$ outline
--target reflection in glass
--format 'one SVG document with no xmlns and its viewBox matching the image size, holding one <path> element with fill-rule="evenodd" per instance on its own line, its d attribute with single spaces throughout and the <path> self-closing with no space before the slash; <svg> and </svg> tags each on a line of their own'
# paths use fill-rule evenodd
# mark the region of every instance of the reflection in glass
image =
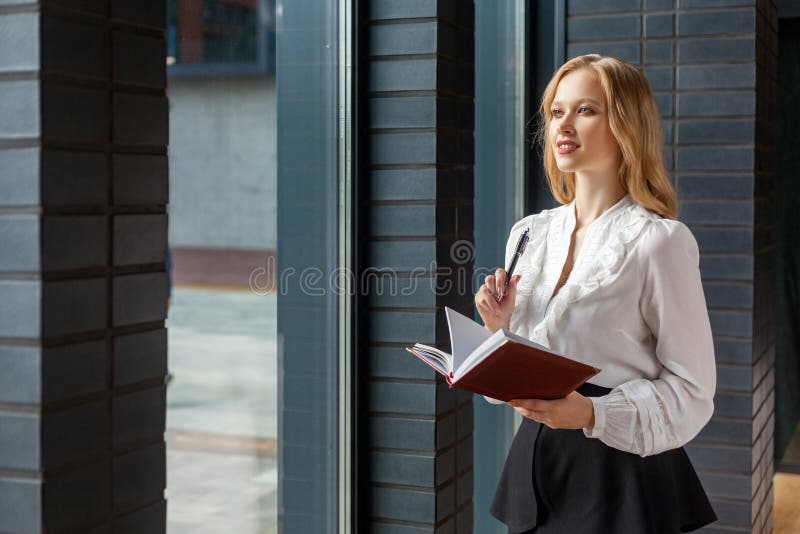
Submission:
<svg viewBox="0 0 800 534">
<path fill-rule="evenodd" d="M 169 237 L 172 288 L 168 320 L 169 382 L 167 393 L 168 533 L 272 533 L 278 531 L 277 304 L 274 281 L 277 238 L 276 84 L 274 75 L 265 69 L 223 70 L 221 65 L 274 64 L 274 48 L 264 44 L 264 28 L 274 28 L 274 9 L 265 13 L 263 7 L 275 5 L 271 0 L 170 0 L 168 4 L 170 72 L 168 92 L 170 103 L 170 174 Z M 251 275 L 259 274 L 258 291 L 251 290 Z M 193 71 L 179 71 L 180 66 L 199 67 Z"/>
<path fill-rule="evenodd" d="M 172 75 L 200 75 L 232 73 L 261 73 L 275 75 L 275 0 L 167 0 L 167 49 L 168 63 Z"/>
</svg>

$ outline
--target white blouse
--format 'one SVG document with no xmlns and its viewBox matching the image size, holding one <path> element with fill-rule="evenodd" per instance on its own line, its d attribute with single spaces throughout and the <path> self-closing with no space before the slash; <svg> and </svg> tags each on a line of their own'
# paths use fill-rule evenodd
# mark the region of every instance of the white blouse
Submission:
<svg viewBox="0 0 800 534">
<path fill-rule="evenodd" d="M 519 261 L 516 273 L 521 275 L 509 330 L 570 357 L 603 370 L 588 382 L 614 389 L 603 397 L 590 397 L 594 407 L 595 424 L 592 430 L 582 429 L 585 435 L 622 450 L 645 456 L 682 446 L 694 438 L 711 418 L 716 384 L 716 371 L 713 341 L 699 269 L 699 250 L 693 234 L 682 222 L 663 218 L 637 204 L 628 194 L 589 225 L 568 279 L 549 303 L 566 259 L 576 222 L 574 202 L 525 217 L 512 227 L 506 249 L 507 266 L 521 232 L 530 227 L 529 242 Z"/>
</svg>

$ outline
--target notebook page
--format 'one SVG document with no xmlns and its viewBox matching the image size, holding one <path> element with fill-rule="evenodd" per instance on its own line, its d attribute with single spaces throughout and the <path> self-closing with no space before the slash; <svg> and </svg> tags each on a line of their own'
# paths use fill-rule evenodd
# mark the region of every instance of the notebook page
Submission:
<svg viewBox="0 0 800 534">
<path fill-rule="evenodd" d="M 463 315 L 448 307 L 445 307 L 446 317 L 447 317 L 451 343 L 451 351 L 453 359 L 453 369 L 457 369 L 474 350 L 492 336 L 492 333 L 471 319 Z"/>
</svg>

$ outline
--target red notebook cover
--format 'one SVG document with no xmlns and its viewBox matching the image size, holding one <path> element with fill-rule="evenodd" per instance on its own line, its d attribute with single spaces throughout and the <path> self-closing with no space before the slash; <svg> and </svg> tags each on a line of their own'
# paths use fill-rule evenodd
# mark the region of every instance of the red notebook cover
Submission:
<svg viewBox="0 0 800 534">
<path fill-rule="evenodd" d="M 587 380 L 601 371 L 597 368 L 525 345 L 509 339 L 500 346 L 483 360 L 454 382 L 447 376 L 449 387 L 457 387 L 503 401 L 522 398 L 551 399 L 563 398 L 576 389 Z"/>
<path fill-rule="evenodd" d="M 458 388 L 504 401 L 523 398 L 545 399 L 549 400 L 562 398 L 576 389 L 587 380 L 601 371 L 597 368 L 511 340 L 507 340 L 457 380 L 453 379 L 432 366 L 436 370 L 446 378 L 450 388 Z M 406 349 L 425 363 L 430 364 L 411 349 Z"/>
</svg>

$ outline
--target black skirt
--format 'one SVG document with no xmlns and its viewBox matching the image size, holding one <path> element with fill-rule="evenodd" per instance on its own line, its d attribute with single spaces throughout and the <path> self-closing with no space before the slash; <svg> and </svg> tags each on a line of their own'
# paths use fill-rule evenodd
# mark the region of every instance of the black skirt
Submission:
<svg viewBox="0 0 800 534">
<path fill-rule="evenodd" d="M 587 438 L 581 430 L 552 429 L 525 417 L 512 443 L 490 510 L 492 515 L 507 525 L 510 533 L 560 534 L 627 533 L 673 534 L 695 530 L 716 521 L 717 517 L 683 447 L 644 457 L 612 448 L 597 439 Z M 586 382 L 577 391 L 585 396 L 603 396 L 612 390 Z"/>
</svg>

